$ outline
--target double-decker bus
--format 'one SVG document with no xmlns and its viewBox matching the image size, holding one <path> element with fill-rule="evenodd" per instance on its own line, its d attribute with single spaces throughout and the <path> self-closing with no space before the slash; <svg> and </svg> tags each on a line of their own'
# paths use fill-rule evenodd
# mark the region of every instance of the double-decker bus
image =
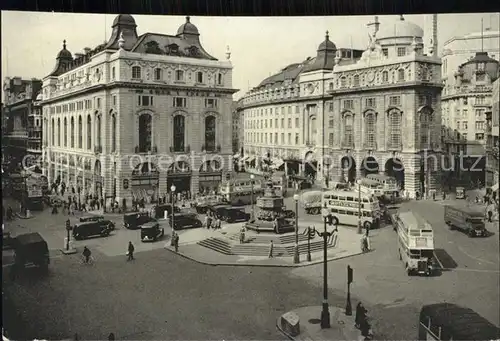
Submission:
<svg viewBox="0 0 500 341">
<path fill-rule="evenodd" d="M 374 180 L 366 178 L 363 178 L 359 180 L 359 184 L 354 186 L 355 189 L 359 189 L 363 193 L 365 193 L 376 196 L 376 197 L 380 197 L 384 195 L 383 186 L 378 182 Z"/>
<path fill-rule="evenodd" d="M 237 173 L 230 180 L 225 180 L 221 183 L 219 192 L 223 200 L 229 204 L 238 206 L 252 204 L 252 196 L 254 205 L 256 203 L 256 199 L 264 193 L 264 187 L 265 181 L 263 177 L 255 175 L 254 180 L 251 179 L 249 174 L 245 173 Z"/>
<path fill-rule="evenodd" d="M 359 220 L 361 220 L 362 226 L 368 229 L 379 227 L 381 215 L 380 205 L 378 200 L 376 197 L 369 194 L 355 191 L 349 191 L 338 190 L 323 192 L 322 199 L 322 207 L 327 209 L 329 213 L 333 216 L 333 220 L 334 224 L 351 225 L 357 225 Z M 358 216 L 361 212 L 361 217 Z"/>
<path fill-rule="evenodd" d="M 405 268 L 408 275 L 419 274 L 431 275 L 433 270 L 434 254 L 434 239 L 432 226 L 422 217 L 412 212 L 401 212 L 393 215 L 393 221 L 398 234 L 398 247 L 399 257 L 405 265 Z"/>
<path fill-rule="evenodd" d="M 396 179 L 393 177 L 381 174 L 369 174 L 365 177 L 368 179 L 378 182 L 382 187 L 384 194 L 388 196 L 394 195 L 397 196 L 399 195 L 399 191 Z"/>
</svg>

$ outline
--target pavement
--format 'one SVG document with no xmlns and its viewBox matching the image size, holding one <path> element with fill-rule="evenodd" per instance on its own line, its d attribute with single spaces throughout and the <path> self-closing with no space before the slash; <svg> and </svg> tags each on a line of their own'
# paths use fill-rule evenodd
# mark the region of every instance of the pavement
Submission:
<svg viewBox="0 0 500 341">
<path fill-rule="evenodd" d="M 299 317 L 300 333 L 296 336 L 292 336 L 287 331 L 282 328 L 281 323 L 282 318 L 285 314 L 280 315 L 276 324 L 278 330 L 291 340 L 296 341 L 329 340 L 365 340 L 359 330 L 354 327 L 355 321 L 355 312 L 350 316 L 345 315 L 345 308 L 333 306 L 329 306 L 331 328 L 321 329 L 320 321 L 322 306 L 308 306 L 298 308 L 286 313 L 287 314 L 292 313 Z"/>
<path fill-rule="evenodd" d="M 81 339 L 105 339 L 111 331 L 121 340 L 236 339 L 283 340 L 284 336 L 276 328 L 276 317 L 300 307 L 317 307 L 322 302 L 323 264 L 300 267 L 207 266 L 178 256 L 164 249 L 165 242 L 143 244 L 155 249 L 139 251 L 134 262 L 126 262 L 124 254 L 129 238 L 138 238 L 138 231 L 129 231 L 119 227 L 113 236 L 86 240 L 86 244 L 97 243 L 92 248 L 96 263 L 92 266 L 80 265 L 79 254 L 64 256 L 58 251 L 63 243 L 65 214 L 52 215 L 34 211 L 35 219 L 17 220 L 9 223 L 14 232 L 36 230 L 47 236 L 51 252 L 50 275 L 44 279 L 28 275 L 12 283 L 3 267 L 2 286 L 5 298 L 10 301 L 8 311 L 4 304 L 4 316 L 16 316 L 3 324 L 15 333 L 10 339 L 65 339 L 77 333 Z M 498 235 L 472 239 L 457 231 L 449 231 L 443 220 L 444 207 L 431 201 L 413 201 L 404 204 L 401 209 L 413 210 L 423 215 L 433 225 L 438 256 L 446 268 L 433 277 L 408 277 L 397 254 L 397 237 L 391 228 L 370 231 L 372 252 L 328 263 L 328 294 L 330 307 L 344 307 L 346 298 L 346 269 L 349 264 L 354 270 L 354 280 L 351 286 L 352 307 L 361 301 L 368 310 L 376 339 L 401 340 L 417 338 L 419 311 L 424 303 L 451 302 L 473 309 L 496 325 L 500 325 Z M 184 251 L 205 234 L 215 232 L 200 229 L 182 231 L 180 251 Z M 3 251 L 3 265 L 10 252 Z M 213 257 L 206 251 L 205 259 Z M 137 249 L 142 243 L 134 242 Z"/>
</svg>

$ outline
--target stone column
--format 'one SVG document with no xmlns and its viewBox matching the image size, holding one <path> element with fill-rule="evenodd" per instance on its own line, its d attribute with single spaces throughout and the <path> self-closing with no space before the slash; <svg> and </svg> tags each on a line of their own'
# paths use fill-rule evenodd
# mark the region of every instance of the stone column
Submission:
<svg viewBox="0 0 500 341">
<path fill-rule="evenodd" d="M 191 182 L 191 196 L 198 194 L 199 190 L 199 170 L 194 170 L 192 171 Z"/>
<path fill-rule="evenodd" d="M 404 193 L 408 192 L 411 198 L 415 198 L 417 190 L 421 195 L 420 182 L 420 157 L 414 154 L 410 154 L 404 158 L 405 170 Z"/>
</svg>

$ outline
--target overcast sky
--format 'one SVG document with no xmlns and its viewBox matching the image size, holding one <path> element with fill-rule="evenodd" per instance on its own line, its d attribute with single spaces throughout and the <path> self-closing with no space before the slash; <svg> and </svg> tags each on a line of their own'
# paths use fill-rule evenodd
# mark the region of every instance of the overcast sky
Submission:
<svg viewBox="0 0 500 341">
<path fill-rule="evenodd" d="M 219 59 L 225 59 L 226 46 L 230 47 L 233 69 L 233 86 L 241 91 L 235 95 L 235 99 L 269 75 L 278 71 L 289 64 L 302 61 L 309 56 L 314 57 L 318 46 L 324 39 L 326 29 L 330 32 L 330 39 L 339 47 L 350 47 L 364 49 L 368 45 L 367 23 L 373 20 L 373 16 L 330 16 L 328 17 L 192 17 L 190 22 L 198 27 L 202 44 L 207 52 Z M 1 29 L 2 67 L 2 77 L 43 78 L 54 68 L 56 55 L 62 47 L 62 40 L 67 39 L 67 48 L 73 53 L 82 52 L 84 47 L 94 47 L 108 39 L 115 15 L 58 13 L 22 12 L 2 11 Z M 438 40 L 440 52 L 444 41 L 453 37 L 481 31 L 481 17 L 485 28 L 490 27 L 496 31 L 499 27 L 499 14 L 439 14 L 438 19 Z M 166 16 L 134 15 L 139 35 L 148 32 L 154 32 L 175 35 L 179 26 L 185 22 L 185 16 Z M 424 15 L 404 15 L 405 19 L 419 25 L 427 31 Z M 378 16 L 382 25 L 399 20 L 399 16 Z"/>
</svg>

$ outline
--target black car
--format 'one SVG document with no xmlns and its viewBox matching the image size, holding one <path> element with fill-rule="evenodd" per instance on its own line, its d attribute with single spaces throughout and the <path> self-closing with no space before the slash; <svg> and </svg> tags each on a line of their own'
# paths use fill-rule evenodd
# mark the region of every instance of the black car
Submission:
<svg viewBox="0 0 500 341">
<path fill-rule="evenodd" d="M 249 221 L 251 216 L 249 213 L 245 213 L 243 209 L 230 207 L 229 208 L 225 208 L 221 209 L 221 219 L 229 223 L 239 222 L 244 221 Z"/>
<path fill-rule="evenodd" d="M 202 222 L 198 218 L 196 214 L 192 213 L 175 213 L 174 216 L 174 230 L 179 230 L 189 228 L 197 228 L 202 226 Z"/>
<path fill-rule="evenodd" d="M 141 225 L 141 240 L 142 242 L 153 241 L 153 242 L 163 237 L 164 235 L 164 229 L 160 227 L 159 223 L 157 222 L 152 222 L 154 221 Z"/>
<path fill-rule="evenodd" d="M 128 229 L 139 229 L 142 224 L 157 220 L 150 216 L 149 212 L 133 212 L 135 213 L 130 213 L 124 214 L 124 226 Z"/>
<path fill-rule="evenodd" d="M 90 237 L 101 236 L 109 236 L 112 230 L 113 230 L 112 225 L 114 223 L 107 221 L 93 221 L 89 222 L 78 223 L 73 226 L 72 231 L 73 236 L 76 240 L 80 240 L 85 239 Z"/>
<path fill-rule="evenodd" d="M 164 213 L 166 210 L 169 217 L 172 211 L 172 205 L 170 204 L 161 204 L 163 205 L 159 205 L 155 206 L 154 210 L 155 212 L 155 218 L 164 218 Z M 176 206 L 174 206 L 174 213 L 178 213 L 181 212 L 180 208 Z"/>
<path fill-rule="evenodd" d="M 48 266 L 50 262 L 48 244 L 39 233 L 29 233 L 25 234 L 19 235 L 13 239 L 12 244 L 15 254 L 15 261 L 11 269 L 11 276 L 14 278 L 19 270 L 29 267 L 37 267 L 44 273 L 48 273 Z"/>
<path fill-rule="evenodd" d="M 101 215 L 89 215 L 87 216 L 83 216 L 79 218 L 79 222 L 100 222 L 101 224 L 108 225 L 108 223 L 110 227 L 113 231 L 115 228 L 115 224 L 111 221 L 107 219 L 103 218 L 105 217 Z"/>
</svg>

